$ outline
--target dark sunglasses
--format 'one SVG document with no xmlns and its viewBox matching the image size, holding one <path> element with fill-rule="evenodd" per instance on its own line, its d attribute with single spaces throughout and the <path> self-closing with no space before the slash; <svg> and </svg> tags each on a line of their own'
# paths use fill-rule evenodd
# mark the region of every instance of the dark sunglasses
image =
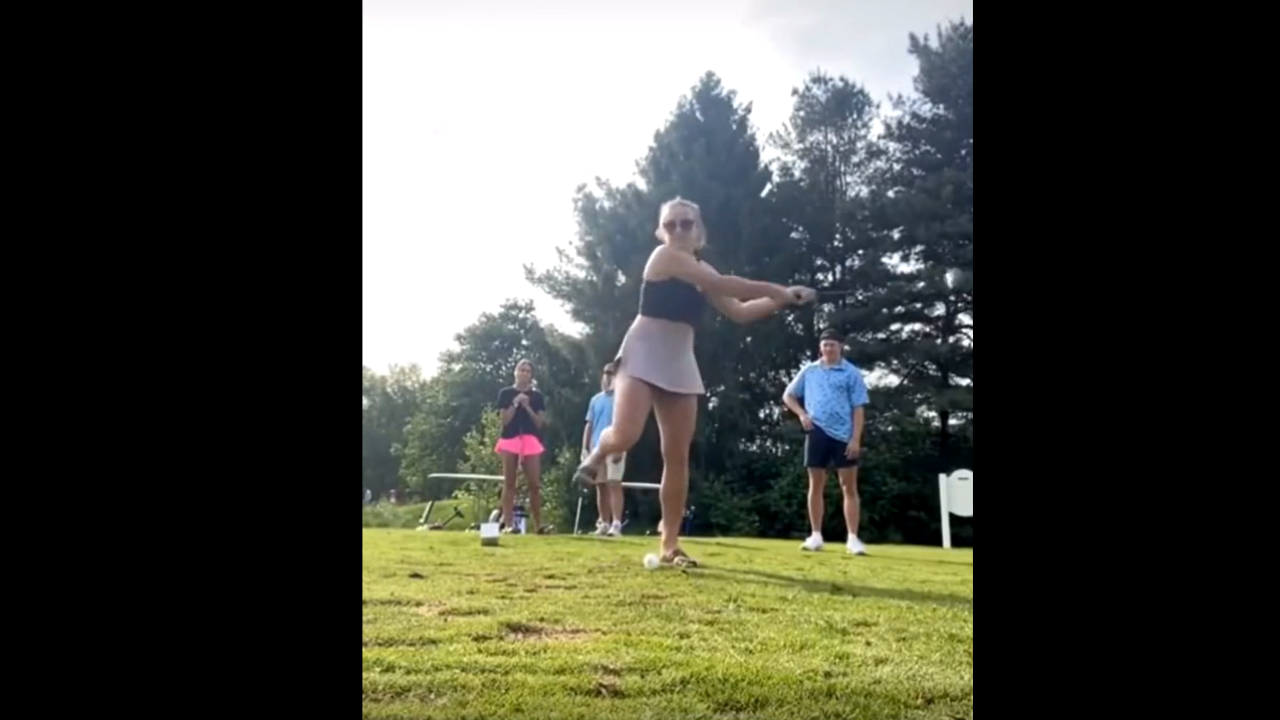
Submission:
<svg viewBox="0 0 1280 720">
<path fill-rule="evenodd" d="M 691 219 L 681 219 L 679 220 L 668 220 L 661 225 L 669 233 L 674 233 L 677 227 L 681 230 L 687 232 L 692 230 L 697 223 Z"/>
</svg>

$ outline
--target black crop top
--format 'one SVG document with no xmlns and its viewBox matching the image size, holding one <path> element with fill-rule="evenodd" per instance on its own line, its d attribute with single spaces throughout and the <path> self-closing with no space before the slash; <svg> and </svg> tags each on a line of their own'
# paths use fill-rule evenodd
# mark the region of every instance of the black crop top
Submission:
<svg viewBox="0 0 1280 720">
<path fill-rule="evenodd" d="M 702 293 L 693 285 L 676 277 L 658 281 L 644 280 L 641 287 L 639 310 L 639 315 L 697 326 L 707 302 Z"/>
</svg>

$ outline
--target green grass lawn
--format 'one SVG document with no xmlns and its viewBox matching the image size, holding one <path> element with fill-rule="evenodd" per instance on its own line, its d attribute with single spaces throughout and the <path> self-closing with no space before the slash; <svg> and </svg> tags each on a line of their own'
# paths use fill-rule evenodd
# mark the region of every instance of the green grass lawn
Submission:
<svg viewBox="0 0 1280 720">
<path fill-rule="evenodd" d="M 657 549 L 655 537 L 503 536 L 499 547 L 481 547 L 475 533 L 363 529 L 363 712 L 365 718 L 484 718 L 490 720 L 549 718 L 868 718 L 973 718 L 973 551 L 873 545 L 866 557 L 849 557 L 839 541 L 817 555 L 799 552 L 799 541 L 686 538 L 684 548 L 703 563 L 702 568 L 644 570 L 642 556 Z"/>
</svg>

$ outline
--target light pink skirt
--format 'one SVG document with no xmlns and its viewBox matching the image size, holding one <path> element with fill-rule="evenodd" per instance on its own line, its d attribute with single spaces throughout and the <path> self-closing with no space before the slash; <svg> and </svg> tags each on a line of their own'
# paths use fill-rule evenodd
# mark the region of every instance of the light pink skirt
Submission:
<svg viewBox="0 0 1280 720">
<path fill-rule="evenodd" d="M 510 438 L 500 438 L 495 447 L 495 452 L 499 454 L 508 454 L 515 455 L 521 458 L 540 455 L 545 451 L 544 447 L 536 436 L 529 434 L 525 434 Z"/>
<path fill-rule="evenodd" d="M 618 374 L 637 378 L 667 391 L 680 394 L 706 394 L 694 352 L 694 328 L 687 324 L 638 315 L 624 337 L 617 355 Z"/>
</svg>

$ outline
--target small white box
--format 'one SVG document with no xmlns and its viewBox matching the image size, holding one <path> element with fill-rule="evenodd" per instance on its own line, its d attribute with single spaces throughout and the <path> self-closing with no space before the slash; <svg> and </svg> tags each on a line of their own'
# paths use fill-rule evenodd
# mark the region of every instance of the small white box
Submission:
<svg viewBox="0 0 1280 720">
<path fill-rule="evenodd" d="M 499 523 L 488 522 L 486 523 L 481 523 L 479 530 L 481 546 L 494 546 L 498 545 L 499 539 Z"/>
</svg>

